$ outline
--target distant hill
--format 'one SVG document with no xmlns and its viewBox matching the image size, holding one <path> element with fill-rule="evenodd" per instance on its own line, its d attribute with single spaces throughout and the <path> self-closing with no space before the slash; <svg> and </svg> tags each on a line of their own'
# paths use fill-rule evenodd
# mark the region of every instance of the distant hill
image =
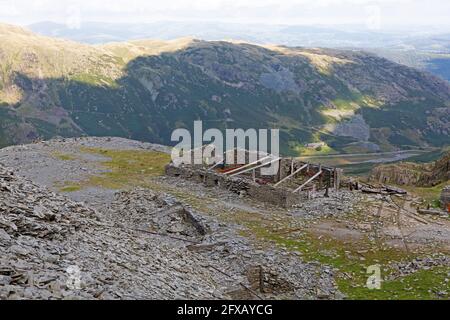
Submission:
<svg viewBox="0 0 450 320">
<path fill-rule="evenodd" d="M 439 146 L 448 144 L 450 132 L 450 87 L 448 83 L 431 75 L 361 51 L 352 50 L 292 48 L 279 46 L 259 46 L 241 42 L 203 41 L 187 38 L 172 41 L 140 40 L 95 46 L 37 35 L 26 29 L 0 24 L 0 144 L 5 145 L 58 136 L 94 135 L 99 136 L 119 136 L 170 145 L 170 135 L 174 128 L 192 126 L 194 120 L 202 119 L 206 127 L 256 128 L 279 127 L 282 131 L 282 152 L 293 154 L 299 152 L 307 142 L 325 142 L 324 152 L 361 150 L 372 151 L 414 147 Z"/>
<path fill-rule="evenodd" d="M 396 62 L 412 67 L 430 72 L 450 82 L 450 49 L 439 52 L 415 50 L 411 49 L 371 49 L 371 51 L 381 56 Z M 450 42 L 450 35 L 449 37 L 449 44 Z"/>
<path fill-rule="evenodd" d="M 391 46 L 398 43 L 398 36 L 387 33 L 370 31 L 365 28 L 337 28 L 325 26 L 301 26 L 229 23 L 215 22 L 163 21 L 147 23 L 110 23 L 85 21 L 77 29 L 66 25 L 52 22 L 40 22 L 28 26 L 32 31 L 45 36 L 60 37 L 90 44 L 101 44 L 113 41 L 126 41 L 149 38 L 153 39 L 170 40 L 182 37 L 189 36 L 205 40 L 220 40 L 229 39 L 242 40 L 261 44 L 274 43 L 292 46 L 325 47 L 370 47 Z"/>
<path fill-rule="evenodd" d="M 102 44 L 115 41 L 127 41 L 146 38 L 168 40 L 179 38 L 187 35 L 204 40 L 214 40 L 233 39 L 247 41 L 258 44 L 275 43 L 281 45 L 311 47 L 342 48 L 351 48 L 362 49 L 376 53 L 395 62 L 428 71 L 450 81 L 450 33 L 426 32 L 417 30 L 410 30 L 406 32 L 392 32 L 372 31 L 362 26 L 342 26 L 338 27 L 326 26 L 297 26 L 250 24 L 246 25 L 242 24 L 211 22 L 189 22 L 164 21 L 160 22 L 134 24 L 89 22 L 85 22 L 76 30 L 65 25 L 51 22 L 42 22 L 30 25 L 30 29 L 42 35 L 65 38 L 89 44 Z"/>
</svg>

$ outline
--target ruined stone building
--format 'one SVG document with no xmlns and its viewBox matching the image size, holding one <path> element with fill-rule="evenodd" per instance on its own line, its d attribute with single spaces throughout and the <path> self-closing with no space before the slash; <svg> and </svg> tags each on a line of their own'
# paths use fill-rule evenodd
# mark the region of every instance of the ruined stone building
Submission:
<svg viewBox="0 0 450 320">
<path fill-rule="evenodd" d="M 322 191 L 325 197 L 330 189 L 339 190 L 342 173 L 341 169 L 303 162 L 293 158 L 278 157 L 266 154 L 258 154 L 256 161 L 251 161 L 250 153 L 246 150 L 244 164 L 227 164 L 225 160 L 208 164 L 178 164 L 170 163 L 166 168 L 167 175 L 181 178 L 205 184 L 207 186 L 218 186 L 239 194 L 244 194 L 254 199 L 284 207 L 290 207 L 300 202 L 312 193 Z M 275 174 L 265 176 L 262 170 L 274 164 L 278 165 Z M 234 158 L 238 159 L 238 151 L 234 149 Z M 192 155 L 192 160 L 196 156 Z"/>
</svg>

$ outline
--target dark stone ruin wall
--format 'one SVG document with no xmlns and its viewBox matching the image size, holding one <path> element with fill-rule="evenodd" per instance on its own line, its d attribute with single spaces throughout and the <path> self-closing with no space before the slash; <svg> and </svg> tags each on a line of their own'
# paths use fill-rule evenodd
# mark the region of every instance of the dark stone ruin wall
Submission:
<svg viewBox="0 0 450 320">
<path fill-rule="evenodd" d="M 272 294 L 281 294 L 292 291 L 295 289 L 292 283 L 285 279 L 279 274 L 275 271 L 269 268 L 261 266 L 251 266 L 247 271 L 247 277 L 249 281 L 251 288 L 256 291 L 261 293 Z"/>
<path fill-rule="evenodd" d="M 241 300 L 257 300 L 262 295 L 269 297 L 280 295 L 293 292 L 296 289 L 293 283 L 283 277 L 283 275 L 278 272 L 267 267 L 259 266 L 250 266 L 247 270 L 246 274 L 249 284 L 247 288 L 237 287 L 228 292 L 232 299 Z"/>
<path fill-rule="evenodd" d="M 302 195 L 292 193 L 292 191 L 280 188 L 276 188 L 270 185 L 261 185 L 248 179 L 244 179 L 239 177 L 231 177 L 203 169 L 199 167 L 190 166 L 192 167 L 182 166 L 176 167 L 170 164 L 165 169 L 166 175 L 181 178 L 199 183 L 203 183 L 206 186 L 212 187 L 217 186 L 229 190 L 238 194 L 245 193 L 253 199 L 269 203 L 275 205 L 287 208 L 299 203 L 302 201 Z"/>
</svg>

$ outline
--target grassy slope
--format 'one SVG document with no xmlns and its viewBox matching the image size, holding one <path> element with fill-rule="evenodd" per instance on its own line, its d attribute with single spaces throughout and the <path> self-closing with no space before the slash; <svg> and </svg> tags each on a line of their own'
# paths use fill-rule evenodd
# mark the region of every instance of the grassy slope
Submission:
<svg viewBox="0 0 450 320">
<path fill-rule="evenodd" d="M 170 160 L 170 155 L 164 153 L 141 151 L 127 151 L 92 148 L 81 148 L 81 152 L 99 155 L 110 159 L 101 163 L 108 171 L 100 175 L 95 176 L 91 176 L 88 180 L 77 183 L 73 183 L 69 181 L 62 182 L 60 190 L 64 192 L 74 192 L 86 187 L 97 187 L 111 189 L 118 189 L 141 185 L 145 187 L 146 179 L 164 174 L 164 167 Z M 54 156 L 61 160 L 68 161 L 72 160 L 75 155 L 67 154 L 55 154 Z"/>
</svg>

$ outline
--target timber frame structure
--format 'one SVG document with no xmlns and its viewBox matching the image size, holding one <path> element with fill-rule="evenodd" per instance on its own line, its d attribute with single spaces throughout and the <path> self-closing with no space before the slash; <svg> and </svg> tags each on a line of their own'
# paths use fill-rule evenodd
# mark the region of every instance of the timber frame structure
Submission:
<svg viewBox="0 0 450 320">
<path fill-rule="evenodd" d="M 304 162 L 294 158 L 277 157 L 269 154 L 258 154 L 255 161 L 250 161 L 250 152 L 245 151 L 245 164 L 237 165 L 228 165 L 223 161 L 211 164 L 191 165 L 170 163 L 165 169 L 166 175 L 202 183 L 206 186 L 218 186 L 232 191 L 239 194 L 245 194 L 254 199 L 283 207 L 290 207 L 303 201 L 315 193 L 323 191 L 323 195 L 327 197 L 330 189 L 339 190 L 343 173 L 342 169 Z M 274 175 L 266 176 L 262 174 L 261 169 L 278 162 L 278 172 Z M 237 152 L 235 148 L 234 156 L 237 160 Z"/>
</svg>

